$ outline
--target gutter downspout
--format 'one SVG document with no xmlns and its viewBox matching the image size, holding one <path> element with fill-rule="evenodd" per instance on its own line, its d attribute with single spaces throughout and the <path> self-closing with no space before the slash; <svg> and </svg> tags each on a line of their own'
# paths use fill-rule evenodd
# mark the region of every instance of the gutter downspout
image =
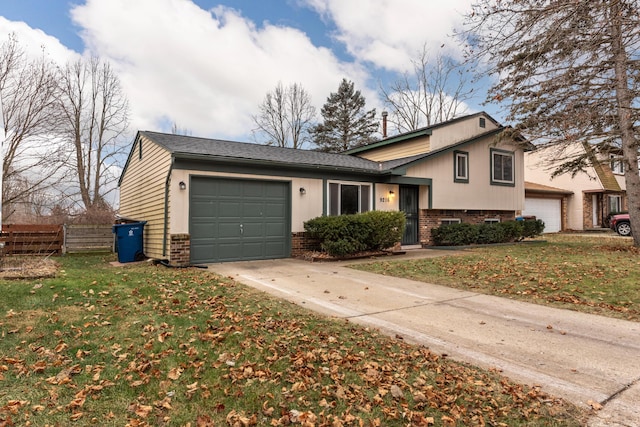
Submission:
<svg viewBox="0 0 640 427">
<path fill-rule="evenodd" d="M 163 246 L 162 253 L 163 257 L 167 257 L 167 247 L 168 225 L 168 208 L 170 183 L 175 159 L 174 155 L 172 153 L 171 160 L 171 164 L 168 170 L 167 176 L 165 182 L 164 210 L 164 215 L 163 238 Z"/>
</svg>

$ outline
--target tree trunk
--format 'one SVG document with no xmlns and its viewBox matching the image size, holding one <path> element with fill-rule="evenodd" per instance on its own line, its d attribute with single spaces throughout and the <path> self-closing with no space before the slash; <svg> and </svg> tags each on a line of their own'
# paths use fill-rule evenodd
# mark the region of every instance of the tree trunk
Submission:
<svg viewBox="0 0 640 427">
<path fill-rule="evenodd" d="M 640 246 L 640 177 L 638 167 L 638 145 L 634 133 L 634 124 L 631 116 L 632 106 L 632 94 L 628 84 L 628 74 L 627 70 L 629 59 L 623 44 L 623 37 L 622 20 L 619 2 L 613 1 L 610 8 L 610 14 L 612 46 L 615 77 L 615 87 L 617 102 L 617 114 L 620 128 L 621 142 L 625 172 L 625 179 L 631 227 L 634 231 L 633 238 L 635 246 Z"/>
</svg>

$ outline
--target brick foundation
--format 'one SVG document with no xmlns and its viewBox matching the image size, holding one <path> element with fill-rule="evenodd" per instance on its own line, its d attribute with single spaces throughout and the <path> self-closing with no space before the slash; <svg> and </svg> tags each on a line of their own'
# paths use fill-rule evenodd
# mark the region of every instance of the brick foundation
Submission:
<svg viewBox="0 0 640 427">
<path fill-rule="evenodd" d="M 190 234 L 172 234 L 170 237 L 170 255 L 169 260 L 171 265 L 178 266 L 186 266 L 190 265 Z"/>
<path fill-rule="evenodd" d="M 308 237 L 305 232 L 293 232 L 292 237 L 291 256 L 296 257 L 300 256 L 304 253 L 310 251 L 321 251 L 320 242 L 318 239 L 312 239 Z"/>
</svg>

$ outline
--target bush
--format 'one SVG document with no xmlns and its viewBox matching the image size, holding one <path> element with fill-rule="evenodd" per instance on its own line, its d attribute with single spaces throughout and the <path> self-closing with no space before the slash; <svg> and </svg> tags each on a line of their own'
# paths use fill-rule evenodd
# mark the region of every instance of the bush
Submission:
<svg viewBox="0 0 640 427">
<path fill-rule="evenodd" d="M 478 227 L 471 224 L 461 223 L 459 224 L 453 224 L 443 225 L 438 228 L 432 230 L 432 235 L 435 245 L 442 246 L 455 246 L 472 244 L 476 242 L 478 237 L 479 232 Z"/>
<path fill-rule="evenodd" d="M 319 239 L 323 250 L 333 256 L 345 256 L 368 250 L 381 250 L 391 247 L 401 240 L 405 225 L 405 215 L 401 212 L 370 211 L 362 214 L 318 217 L 305 222 L 304 227 L 306 232 L 313 238 Z"/>
<path fill-rule="evenodd" d="M 478 237 L 475 243 L 480 244 L 488 244 L 496 242 L 501 242 L 505 241 L 505 232 L 504 228 L 499 225 L 501 223 L 491 223 L 487 224 L 483 224 L 478 227 Z"/>
<path fill-rule="evenodd" d="M 528 220 L 524 221 L 508 221 L 497 223 L 471 224 L 464 223 L 456 224 L 443 225 L 438 228 L 432 229 L 432 237 L 435 246 L 455 246 L 475 244 L 481 244 L 502 243 L 518 241 L 528 237 L 534 237 L 540 235 L 544 229 L 544 222 L 540 220 Z"/>
<path fill-rule="evenodd" d="M 523 238 L 535 237 L 541 235 L 544 230 L 545 224 L 543 221 L 538 219 L 534 221 L 526 221 L 528 220 L 523 221 L 523 230 L 522 234 Z"/>
<path fill-rule="evenodd" d="M 392 211 L 369 211 L 360 215 L 369 228 L 364 245 L 370 250 L 381 250 L 389 248 L 401 241 L 405 228 L 406 220 L 405 216 L 402 212 Z"/>
</svg>

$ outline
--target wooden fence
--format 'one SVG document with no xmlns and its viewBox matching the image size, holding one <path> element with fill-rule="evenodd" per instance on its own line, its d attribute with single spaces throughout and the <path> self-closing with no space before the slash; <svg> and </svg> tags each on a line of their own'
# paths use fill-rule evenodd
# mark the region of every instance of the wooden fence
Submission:
<svg viewBox="0 0 640 427">
<path fill-rule="evenodd" d="M 65 234 L 64 253 L 92 252 L 108 252 L 113 250 L 114 240 L 114 236 L 112 233 L 112 225 L 108 224 L 102 225 L 65 225 Z"/>
<path fill-rule="evenodd" d="M 1 251 L 2 255 L 60 255 L 62 251 L 64 239 L 63 225 L 44 225 L 36 224 L 32 225 L 12 224 L 3 224 L 0 239 L 5 244 Z"/>
<path fill-rule="evenodd" d="M 0 254 L 5 255 L 60 255 L 64 253 L 93 252 L 108 252 L 113 250 L 114 239 L 111 224 L 93 225 L 43 225 L 3 224 L 0 239 L 4 244 Z"/>
</svg>

